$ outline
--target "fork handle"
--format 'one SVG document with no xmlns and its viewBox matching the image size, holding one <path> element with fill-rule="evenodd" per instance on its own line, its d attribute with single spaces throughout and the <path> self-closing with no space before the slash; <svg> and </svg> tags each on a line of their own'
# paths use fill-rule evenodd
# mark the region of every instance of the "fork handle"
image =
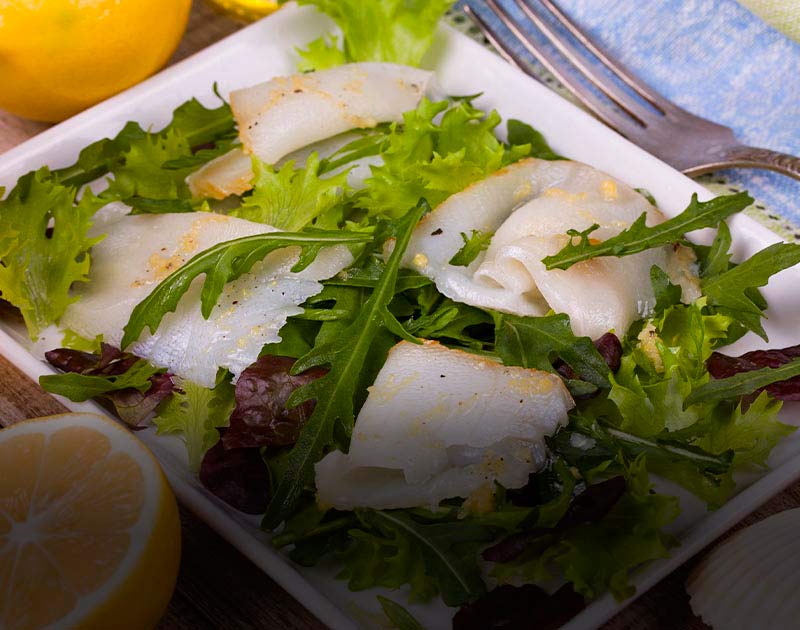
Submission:
<svg viewBox="0 0 800 630">
<path fill-rule="evenodd" d="M 800 180 L 800 158 L 788 154 L 761 148 L 751 147 L 744 145 L 736 145 L 722 150 L 715 158 L 714 168 L 738 167 L 768 169 Z M 714 169 L 708 166 L 704 167 L 704 173 Z"/>
</svg>

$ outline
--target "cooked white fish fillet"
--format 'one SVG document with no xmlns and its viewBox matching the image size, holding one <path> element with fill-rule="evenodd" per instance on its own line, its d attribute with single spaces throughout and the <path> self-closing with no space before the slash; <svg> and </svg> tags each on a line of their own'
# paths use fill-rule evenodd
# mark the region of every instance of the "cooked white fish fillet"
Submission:
<svg viewBox="0 0 800 630">
<path fill-rule="evenodd" d="M 527 159 L 507 167 L 447 199 L 417 225 L 403 262 L 434 280 L 440 291 L 455 301 L 524 316 L 540 316 L 551 310 L 569 314 L 575 334 L 597 337 L 612 329 L 623 333 L 634 319 L 647 315 L 656 303 L 649 276 L 652 265 L 660 266 L 683 290 L 683 298 L 689 302 L 700 295 L 691 251 L 681 247 L 664 247 L 621 258 L 603 257 L 576 264 L 568 270 L 546 270 L 540 260 L 563 249 L 568 240 L 567 229 L 583 230 L 596 223 L 601 227 L 590 235 L 599 242 L 619 233 L 646 211 L 650 225 L 664 221 L 664 216 L 641 195 L 623 183 L 591 167 L 577 162 Z M 489 248 L 465 268 L 448 263 L 464 244 L 461 234 L 471 235 L 473 231 L 493 235 Z"/>
<path fill-rule="evenodd" d="M 321 71 L 274 78 L 266 82 L 232 92 L 229 97 L 243 147 L 212 161 L 186 179 L 193 195 L 221 199 L 230 194 L 240 194 L 250 188 L 252 172 L 249 156 L 254 155 L 266 163 L 275 164 L 292 152 L 309 145 L 356 128 L 371 128 L 382 122 L 402 121 L 402 113 L 415 108 L 423 96 L 432 76 L 431 72 L 392 63 L 367 62 L 348 64 Z"/>
<path fill-rule="evenodd" d="M 531 369 L 510 367 L 430 341 L 420 345 L 402 341 L 391 350 L 356 420 L 348 454 L 332 451 L 316 465 L 316 482 L 319 504 L 344 509 L 358 507 L 393 508 L 434 505 L 449 497 L 469 497 L 493 488 L 495 480 L 509 489 L 524 486 L 530 473 L 541 467 L 545 460 L 544 439 L 567 423 L 567 411 L 575 405 L 559 376 Z"/>
<path fill-rule="evenodd" d="M 311 265 L 299 273 L 290 272 L 299 255 L 298 248 L 285 248 L 271 253 L 248 273 L 228 284 L 208 320 L 203 319 L 200 309 L 200 291 L 204 277 L 197 278 L 180 301 L 176 312 L 167 314 L 155 334 L 146 331 L 127 350 L 178 375 L 204 386 L 213 386 L 218 368 L 225 367 L 236 375 L 256 360 L 263 344 L 280 341 L 279 331 L 288 317 L 302 312 L 301 303 L 323 289 L 318 280 L 329 278 L 352 263 L 352 256 L 345 246 L 324 248 Z M 197 254 L 221 242 L 245 236 L 276 231 L 270 226 L 222 215 L 198 212 L 177 214 L 112 216 L 93 228 L 108 231 L 108 236 L 93 248 L 90 281 L 81 287 L 79 300 L 69 306 L 60 325 L 90 339 L 102 334 L 105 342 L 118 345 L 134 307 L 150 293 L 158 283 Z"/>
<path fill-rule="evenodd" d="M 348 64 L 321 71 L 276 78 L 248 88 L 233 91 L 230 96 L 231 108 L 239 129 L 239 135 L 247 153 L 255 155 L 265 162 L 273 164 L 289 153 L 307 145 L 352 129 L 375 127 L 379 122 L 402 121 L 402 113 L 415 108 L 424 93 L 432 73 L 412 67 L 388 63 L 367 62 Z"/>
<path fill-rule="evenodd" d="M 221 200 L 231 195 L 240 195 L 252 188 L 254 176 L 251 156 L 247 155 L 241 148 L 238 147 L 208 162 L 185 178 L 193 198 L 209 198 Z"/>
</svg>

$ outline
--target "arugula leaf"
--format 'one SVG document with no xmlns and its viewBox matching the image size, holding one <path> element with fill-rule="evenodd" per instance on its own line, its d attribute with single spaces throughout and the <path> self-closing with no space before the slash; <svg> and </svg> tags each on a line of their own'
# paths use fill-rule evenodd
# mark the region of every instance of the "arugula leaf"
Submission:
<svg viewBox="0 0 800 630">
<path fill-rule="evenodd" d="M 493 233 L 484 233 L 478 230 L 472 230 L 471 236 L 468 237 L 465 233 L 461 233 L 462 240 L 464 241 L 464 245 L 449 261 L 450 265 L 467 267 L 477 258 L 479 254 L 487 249 L 490 245 Z"/>
<path fill-rule="evenodd" d="M 689 443 L 661 438 L 643 438 L 600 423 L 601 413 L 595 418 L 596 411 L 588 410 L 571 415 L 570 426 L 547 441 L 553 450 L 579 469 L 590 480 L 597 474 L 606 474 L 617 468 L 614 460 L 622 454 L 627 458 L 646 457 L 647 467 L 653 473 L 676 482 L 689 490 L 708 503 L 710 507 L 718 507 L 724 503 L 735 488 L 731 475 L 734 452 L 728 451 L 713 454 Z M 578 440 L 573 436 L 580 434 Z"/>
<path fill-rule="evenodd" d="M 401 605 L 381 595 L 376 595 L 384 613 L 389 621 L 396 630 L 424 630 L 422 624 L 413 617 L 413 615 Z"/>
<path fill-rule="evenodd" d="M 699 447 L 664 438 L 643 438 L 615 428 L 599 421 L 603 416 L 590 409 L 572 415 L 568 429 L 559 433 L 549 441 L 554 450 L 589 477 L 592 470 L 599 462 L 612 460 L 621 452 L 628 458 L 636 458 L 645 455 L 649 466 L 658 461 L 668 462 L 670 466 L 676 464 L 686 464 L 694 470 L 695 477 L 698 473 L 710 475 L 715 478 L 729 472 L 733 456 L 732 452 L 723 451 L 711 453 Z M 573 439 L 573 433 L 578 433 L 590 439 L 587 445 Z"/>
<path fill-rule="evenodd" d="M 654 196 L 645 188 L 638 187 L 633 189 L 645 198 L 652 206 L 657 207 L 657 203 Z"/>
<path fill-rule="evenodd" d="M 364 2 L 360 0 L 299 0 L 300 5 L 313 5 L 331 17 L 341 29 L 343 34 L 343 52 L 338 55 L 332 50 L 335 40 L 330 44 L 323 39 L 312 42 L 307 50 L 301 52 L 304 70 L 329 68 L 335 62 L 382 61 L 417 66 L 432 43 L 437 23 L 455 0 L 383 0 L 379 2 Z"/>
<path fill-rule="evenodd" d="M 372 510 L 356 510 L 356 514 L 366 529 L 350 530 L 356 544 L 341 556 L 346 566 L 340 577 L 348 577 L 351 590 L 358 590 L 378 585 L 395 588 L 407 583 L 411 585 L 411 601 L 423 601 L 440 591 L 444 603 L 449 606 L 458 606 L 477 597 L 486 590 L 477 559 L 477 546 L 492 539 L 490 529 L 464 521 L 423 523 L 416 520 L 403 510 L 380 511 Z"/>
<path fill-rule="evenodd" d="M 768 341 L 767 335 L 761 323 L 765 306 L 759 294 L 753 295 L 753 289 L 766 285 L 770 277 L 783 270 L 800 263 L 800 245 L 788 243 L 776 243 L 758 252 L 742 263 L 717 275 L 709 275 L 702 280 L 702 288 L 710 303 L 716 307 L 718 311 L 737 320 L 747 328 Z M 717 262 L 716 269 L 722 264 Z M 720 248 L 725 245 L 722 241 Z"/>
<path fill-rule="evenodd" d="M 694 193 L 689 205 L 682 213 L 662 223 L 652 226 L 646 226 L 647 213 L 643 213 L 631 226 L 608 240 L 595 244 L 591 244 L 590 234 L 600 226 L 595 225 L 584 231 L 569 230 L 567 234 L 580 240 L 576 245 L 572 237 L 565 247 L 557 253 L 542 259 L 547 269 L 567 269 L 576 263 L 600 256 L 624 256 L 634 254 L 652 248 L 670 244 L 683 240 L 686 233 L 699 229 L 714 226 L 727 217 L 742 210 L 751 204 L 753 200 L 746 192 L 717 197 L 707 202 L 699 202 Z"/>
<path fill-rule="evenodd" d="M 82 149 L 75 164 L 52 172 L 55 179 L 64 185 L 78 187 L 99 178 L 110 171 L 113 165 L 117 163 L 122 153 L 129 150 L 132 143 L 140 141 L 148 135 L 138 123 L 129 120 L 114 138 L 105 138 L 95 142 Z"/>
<path fill-rule="evenodd" d="M 734 461 L 738 464 L 752 464 L 765 466 L 770 452 L 779 441 L 796 431 L 796 427 L 779 422 L 776 417 L 782 406 L 782 402 L 773 400 L 766 392 L 762 392 L 744 411 L 742 402 L 738 404 L 730 417 L 719 426 L 697 441 L 698 446 L 712 453 L 721 453 L 734 450 Z"/>
<path fill-rule="evenodd" d="M 730 260 L 731 256 L 730 251 L 732 240 L 730 230 L 726 222 L 723 221 L 719 224 L 716 236 L 712 244 L 704 254 L 700 267 L 700 277 L 705 278 L 718 276 L 727 271 L 731 265 Z"/>
<path fill-rule="evenodd" d="M 268 224 L 278 229 L 290 232 L 297 231 L 311 224 L 314 220 L 328 212 L 340 203 L 347 188 L 347 173 L 343 172 L 337 175 L 323 179 L 319 178 L 320 160 L 315 151 L 308 158 L 304 166 L 296 169 L 294 160 L 288 161 L 278 170 L 254 157 L 253 168 L 255 175 L 253 193 L 245 198 L 241 206 L 229 212 L 230 215 L 257 222 Z"/>
<path fill-rule="evenodd" d="M 106 376 L 91 375 L 73 372 L 53 375 L 44 375 L 39 377 L 39 384 L 46 392 L 61 395 L 75 402 L 82 402 L 107 393 L 133 388 L 143 393 L 148 391 L 152 386 L 151 379 L 154 375 L 165 372 L 165 370 L 153 367 L 145 360 L 139 359 L 125 373 Z"/>
<path fill-rule="evenodd" d="M 684 403 L 685 407 L 695 404 L 713 402 L 737 398 L 751 393 L 770 384 L 789 379 L 800 375 L 800 357 L 776 368 L 769 367 L 740 373 L 727 378 L 719 379 L 714 379 L 693 390 Z"/>
<path fill-rule="evenodd" d="M 226 372 L 222 370 L 214 389 L 205 388 L 187 380 L 175 378 L 178 391 L 159 408 L 154 421 L 158 434 L 178 434 L 184 442 L 188 451 L 189 467 L 192 472 L 198 472 L 204 454 L 219 441 L 218 428 L 228 426 L 230 415 L 234 407 L 234 389 Z"/>
<path fill-rule="evenodd" d="M 59 319 L 69 304 L 76 300 L 69 292 L 72 283 L 87 281 L 90 264 L 89 249 L 103 238 L 89 238 L 87 234 L 94 213 L 105 204 L 87 190 L 77 205 L 73 205 L 75 189 L 54 182 L 46 167 L 22 177 L 4 200 L 0 200 L 0 296 L 20 309 L 31 338 L 35 339 L 43 328 Z"/>
<path fill-rule="evenodd" d="M 452 301 L 446 298 L 442 300 L 430 311 L 422 313 L 418 316 L 404 320 L 403 325 L 408 332 L 417 337 L 427 339 L 445 339 L 459 342 L 477 351 L 482 350 L 486 342 L 470 334 L 467 329 L 479 326 L 487 327 L 492 325 L 492 318 L 485 311 Z"/>
<path fill-rule="evenodd" d="M 576 337 L 572 332 L 567 314 L 556 314 L 543 317 L 521 317 L 505 314 L 495 313 L 496 335 L 495 350 L 505 365 L 514 365 L 554 372 L 552 362 L 556 356 L 560 358 L 571 367 L 582 379 L 602 388 L 610 387 L 608 366 L 592 342 L 588 337 Z"/>
<path fill-rule="evenodd" d="M 261 260 L 271 252 L 284 247 L 297 246 L 301 249 L 300 259 L 291 270 L 299 271 L 308 266 L 322 247 L 338 244 L 352 244 L 368 242 L 372 238 L 364 234 L 320 231 L 304 233 L 276 232 L 245 237 L 221 243 L 198 254 L 166 278 L 141 302 L 133 310 L 129 321 L 124 328 L 124 334 L 121 344 L 123 348 L 138 339 L 145 327 L 154 333 L 168 312 L 174 312 L 181 298 L 198 275 L 206 274 L 201 294 L 201 310 L 204 318 L 208 317 L 227 283 L 234 280 L 250 270 L 255 263 Z"/>
<path fill-rule="evenodd" d="M 313 350 L 295 363 L 292 372 L 296 374 L 313 367 L 328 365 L 331 369 L 327 375 L 295 391 L 289 401 L 291 407 L 313 398 L 317 402 L 313 413 L 304 426 L 297 442 L 288 455 L 285 472 L 274 493 L 263 522 L 264 527 L 274 528 L 291 514 L 305 486 L 314 476 L 313 466 L 322 456 L 325 450 L 334 444 L 334 436 L 338 434 L 346 449 L 354 421 L 356 399 L 363 400 L 366 387 L 372 383 L 394 339 L 388 331 L 401 327 L 386 308 L 394 296 L 400 261 L 411 237 L 412 231 L 423 214 L 431 209 L 423 198 L 399 225 L 394 248 L 378 284 L 351 324 L 334 338 L 323 344 L 317 344 Z"/>
<path fill-rule="evenodd" d="M 510 145 L 516 145 L 520 146 L 529 145 L 528 155 L 532 157 L 548 160 L 560 160 L 565 158 L 554 152 L 547 142 L 542 134 L 526 123 L 515 119 L 508 119 L 507 124 L 507 138 Z"/>
</svg>

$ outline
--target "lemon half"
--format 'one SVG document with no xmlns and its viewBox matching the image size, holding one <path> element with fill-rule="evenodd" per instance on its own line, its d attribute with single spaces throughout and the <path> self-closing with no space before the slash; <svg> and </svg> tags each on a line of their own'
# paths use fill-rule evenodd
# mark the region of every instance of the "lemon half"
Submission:
<svg viewBox="0 0 800 630">
<path fill-rule="evenodd" d="M 110 420 L 94 414 L 65 414 L 22 422 L 0 431 L 0 627 L 4 630 L 31 630 L 48 627 L 141 630 L 154 627 L 168 605 L 176 581 L 180 556 L 180 525 L 175 498 L 156 460 L 138 439 Z"/>
<path fill-rule="evenodd" d="M 58 121 L 68 117 L 139 82 L 163 66 L 174 51 L 186 27 L 192 0 L 0 0 L 0 107 L 18 115 L 37 120 Z"/>
</svg>

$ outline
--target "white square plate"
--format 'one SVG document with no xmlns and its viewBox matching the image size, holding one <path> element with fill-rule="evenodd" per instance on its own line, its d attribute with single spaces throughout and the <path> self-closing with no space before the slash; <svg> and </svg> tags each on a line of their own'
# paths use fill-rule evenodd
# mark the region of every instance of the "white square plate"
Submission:
<svg viewBox="0 0 800 630">
<path fill-rule="evenodd" d="M 158 130 L 168 122 L 173 108 L 194 95 L 211 107 L 216 101 L 211 88 L 216 80 L 222 93 L 295 71 L 295 50 L 331 28 L 331 22 L 311 9 L 288 5 L 272 16 L 252 25 L 142 83 L 41 134 L 0 157 L 0 186 L 11 187 L 23 173 L 46 164 L 54 169 L 72 163 L 83 146 L 102 137 L 113 136 L 129 119 Z M 496 108 L 504 118 L 519 118 L 539 129 L 559 153 L 595 166 L 636 187 L 650 190 L 668 216 L 682 211 L 693 192 L 707 200 L 709 192 L 628 141 L 455 30 L 442 25 L 425 65 L 435 70 L 440 88 L 446 93 L 456 95 L 483 93 L 476 104 L 484 109 Z M 333 579 L 335 566 L 299 569 L 271 547 L 266 534 L 258 529 L 258 519 L 242 515 L 208 494 L 187 468 L 183 445 L 174 438 L 156 437 L 152 428 L 136 434 L 155 452 L 180 499 L 329 626 L 337 629 L 381 626 L 382 622 L 374 591 L 350 593 L 344 582 Z M 769 471 L 742 480 L 741 492 L 720 510 L 709 514 L 697 499 L 668 484 L 659 484 L 661 489 L 680 495 L 683 513 L 672 529 L 683 541 L 669 559 L 651 564 L 633 578 L 640 594 L 800 475 L 800 436 L 785 440 L 772 454 Z M 783 273 L 772 281 L 765 292 L 771 306 L 767 327 L 772 345 L 779 347 L 797 343 L 797 323 L 800 316 L 800 268 Z M 26 349 L 26 338 L 7 323 L 0 322 L 0 352 L 34 379 L 53 370 Z M 747 256 L 777 240 L 777 236 L 743 215 L 731 221 L 737 256 Z M 597 627 L 624 606 L 607 595 L 591 604 L 567 626 L 572 629 Z M 448 628 L 453 611 L 437 603 L 409 608 L 429 628 Z M 782 420 L 800 425 L 800 411 L 796 405 L 787 405 Z M 92 404 L 64 403 L 74 410 L 104 411 Z M 748 339 L 737 344 L 737 350 L 749 349 L 754 340 Z M 394 598 L 404 602 L 404 593 Z"/>
</svg>

